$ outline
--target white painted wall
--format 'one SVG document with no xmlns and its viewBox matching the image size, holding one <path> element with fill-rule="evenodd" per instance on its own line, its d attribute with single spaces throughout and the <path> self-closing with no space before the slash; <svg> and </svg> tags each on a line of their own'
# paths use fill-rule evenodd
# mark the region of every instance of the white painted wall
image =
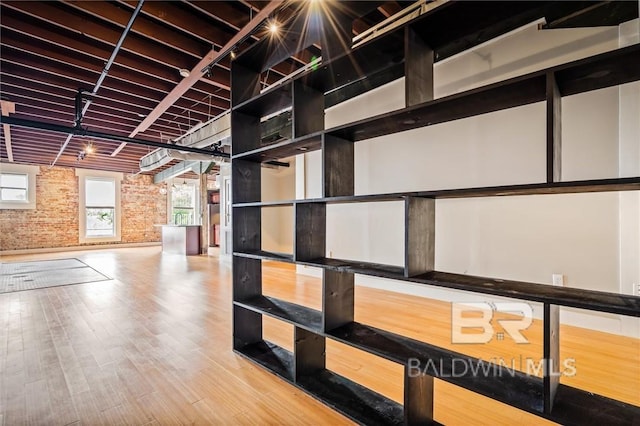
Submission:
<svg viewBox="0 0 640 426">
<path fill-rule="evenodd" d="M 270 207 L 262 209 L 262 249 L 268 251 L 283 253 L 293 253 L 293 207 Z M 291 200 L 295 198 L 295 170 L 293 160 L 290 160 L 293 167 L 273 169 L 262 167 L 262 201 Z"/>
<path fill-rule="evenodd" d="M 436 269 L 445 271 L 550 284 L 552 273 L 564 274 L 567 287 L 630 293 L 640 280 L 640 191 L 628 193 L 606 193 L 501 197 L 436 201 Z M 540 103 L 373 139 L 355 145 L 355 187 L 358 194 L 539 182 L 545 178 L 545 105 Z M 563 180 L 640 175 L 640 85 L 635 83 L 563 98 Z M 638 24 L 637 20 L 620 28 L 581 29 L 540 31 L 534 26 L 439 63 L 435 69 L 435 94 L 439 97 L 616 48 L 637 39 Z M 331 256 L 400 265 L 402 261 L 402 208 L 400 203 L 374 203 L 359 205 L 332 205 L 328 207 L 327 228 L 327 254 Z M 404 107 L 404 80 L 400 79 L 326 111 L 326 128 Z M 563 322 L 639 337 L 640 320 L 605 314 L 589 314 L 573 309 L 563 309 Z M 357 283 L 447 300 L 473 301 L 474 297 L 466 293 L 358 276 Z M 304 155 L 304 173 L 298 172 L 297 195 L 309 198 L 320 196 L 321 169 L 319 152 Z M 313 268 L 298 267 L 299 273 L 318 274 Z"/>
<path fill-rule="evenodd" d="M 620 289 L 621 293 L 640 295 L 640 240 L 640 192 L 619 193 L 620 217 Z M 620 177 L 636 176 L 640 175 L 640 83 L 622 85 L 619 90 L 619 173 Z M 640 42 L 640 20 L 636 20 L 620 25 L 619 43 L 621 47 Z M 622 317 L 622 326 L 623 330 L 632 330 L 636 335 L 640 335 L 640 321 L 632 318 Z"/>
</svg>

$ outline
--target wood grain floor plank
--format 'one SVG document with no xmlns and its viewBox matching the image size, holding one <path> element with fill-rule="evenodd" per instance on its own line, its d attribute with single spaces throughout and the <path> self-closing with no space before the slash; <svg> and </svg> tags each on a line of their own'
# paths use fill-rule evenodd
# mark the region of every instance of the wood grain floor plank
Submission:
<svg viewBox="0 0 640 426">
<path fill-rule="evenodd" d="M 2 397 L 4 401 L 4 421 L 9 425 L 24 424 L 27 418 L 26 403 L 24 380 L 24 372 L 19 372 L 21 373 L 5 376 L 4 387 L 2 390 Z"/>
<path fill-rule="evenodd" d="M 25 390 L 26 424 L 31 425 L 54 424 L 54 418 L 51 406 L 46 380 L 43 379 L 25 384 Z"/>
<path fill-rule="evenodd" d="M 65 379 L 63 369 L 58 365 L 53 365 L 45 371 L 47 387 L 47 391 L 53 416 L 56 424 L 66 425 L 80 420 L 78 413 Z"/>
</svg>

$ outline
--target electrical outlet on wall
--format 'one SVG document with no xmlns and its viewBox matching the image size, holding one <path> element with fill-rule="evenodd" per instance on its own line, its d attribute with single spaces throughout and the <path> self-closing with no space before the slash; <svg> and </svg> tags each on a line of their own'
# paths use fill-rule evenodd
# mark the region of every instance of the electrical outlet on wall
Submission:
<svg viewBox="0 0 640 426">
<path fill-rule="evenodd" d="M 333 255 L 332 250 L 329 250 L 328 253 L 328 258 L 333 258 Z"/>
<path fill-rule="evenodd" d="M 564 275 L 560 274 L 552 274 L 552 285 L 557 286 L 564 286 Z"/>
</svg>

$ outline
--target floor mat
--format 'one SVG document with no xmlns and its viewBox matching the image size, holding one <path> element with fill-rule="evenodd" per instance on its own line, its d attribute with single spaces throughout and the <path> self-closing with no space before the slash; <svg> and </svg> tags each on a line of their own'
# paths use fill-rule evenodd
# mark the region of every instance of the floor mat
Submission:
<svg viewBox="0 0 640 426">
<path fill-rule="evenodd" d="M 87 283 L 98 281 L 110 280 L 110 278 L 92 268 L 76 258 L 51 260 L 9 263 L 4 263 L 0 264 L 0 293 L 4 293 L 67 285 Z"/>
</svg>

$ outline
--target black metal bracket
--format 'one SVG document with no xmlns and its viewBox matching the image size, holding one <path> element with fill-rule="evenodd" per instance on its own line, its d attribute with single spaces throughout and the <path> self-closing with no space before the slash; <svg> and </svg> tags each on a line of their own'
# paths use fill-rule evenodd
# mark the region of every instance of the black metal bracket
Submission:
<svg viewBox="0 0 640 426">
<path fill-rule="evenodd" d="M 75 128 L 81 129 L 81 124 L 83 117 L 83 110 L 84 100 L 92 100 L 91 95 L 84 93 L 87 92 L 92 93 L 88 89 L 78 88 L 78 92 L 75 96 Z"/>
</svg>

